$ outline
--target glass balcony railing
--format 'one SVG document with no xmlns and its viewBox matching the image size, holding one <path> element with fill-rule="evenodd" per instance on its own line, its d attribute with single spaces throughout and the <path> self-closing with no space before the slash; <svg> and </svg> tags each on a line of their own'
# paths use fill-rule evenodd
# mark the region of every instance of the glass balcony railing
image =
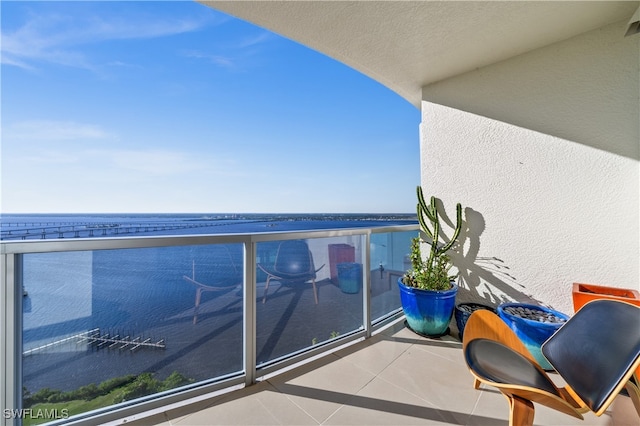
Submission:
<svg viewBox="0 0 640 426">
<path fill-rule="evenodd" d="M 282 233 L 102 239 L 2 242 L 2 375 L 7 385 L 2 389 L 2 424 L 24 424 L 110 421 L 169 404 L 176 404 L 217 391 L 254 383 L 257 378 L 368 336 L 401 316 L 397 279 L 407 267 L 406 255 L 417 225 Z"/>
</svg>

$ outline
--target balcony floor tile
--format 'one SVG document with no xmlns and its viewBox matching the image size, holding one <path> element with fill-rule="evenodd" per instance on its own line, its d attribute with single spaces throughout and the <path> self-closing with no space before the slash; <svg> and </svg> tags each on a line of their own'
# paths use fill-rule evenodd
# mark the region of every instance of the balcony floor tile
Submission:
<svg viewBox="0 0 640 426">
<path fill-rule="evenodd" d="M 312 425 L 317 423 L 285 395 L 277 391 L 269 382 L 261 382 L 256 385 L 228 395 L 211 407 L 171 420 L 171 425 L 278 425 L 285 424 Z"/>
<path fill-rule="evenodd" d="M 496 389 L 483 386 L 478 390 L 473 389 L 473 381 L 462 356 L 461 343 L 449 335 L 440 339 L 426 339 L 416 335 L 399 323 L 370 339 L 351 346 L 247 388 L 232 392 L 209 402 L 211 406 L 206 406 L 206 401 L 131 422 L 126 425 L 273 425 L 394 425 L 436 424 L 508 426 L 508 402 Z M 584 422 L 536 404 L 535 425 L 547 426 L 598 425 L 636 425 L 640 423 L 629 398 L 619 397 L 610 410 L 600 417 L 587 413 Z"/>
<path fill-rule="evenodd" d="M 321 425 L 345 404 L 349 404 L 354 395 L 368 383 L 375 378 L 374 374 L 345 359 L 330 354 L 333 361 L 326 363 L 327 359 L 316 361 L 320 368 L 313 368 L 300 375 L 295 370 L 280 376 L 275 377 L 269 380 L 277 390 L 284 394 Z"/>
</svg>

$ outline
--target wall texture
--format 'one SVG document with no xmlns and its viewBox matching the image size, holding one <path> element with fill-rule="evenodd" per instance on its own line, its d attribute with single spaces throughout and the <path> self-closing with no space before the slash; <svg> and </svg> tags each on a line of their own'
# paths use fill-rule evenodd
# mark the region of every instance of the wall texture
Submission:
<svg viewBox="0 0 640 426">
<path fill-rule="evenodd" d="M 640 36 L 622 38 L 626 22 L 621 22 L 423 88 L 421 136 L 422 183 L 426 193 L 435 195 L 442 200 L 449 214 L 454 214 L 455 202 L 461 202 L 466 212 L 468 226 L 461 251 L 455 258 L 464 282 L 460 297 L 471 300 L 482 299 L 495 303 L 528 297 L 565 312 L 572 312 L 570 289 L 573 281 L 640 289 Z"/>
</svg>

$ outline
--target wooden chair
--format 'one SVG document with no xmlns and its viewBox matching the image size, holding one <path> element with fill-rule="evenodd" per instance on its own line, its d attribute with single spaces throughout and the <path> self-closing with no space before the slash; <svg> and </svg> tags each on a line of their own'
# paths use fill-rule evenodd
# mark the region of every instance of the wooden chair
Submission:
<svg viewBox="0 0 640 426">
<path fill-rule="evenodd" d="M 305 240 L 287 240 L 280 243 L 277 251 L 275 260 L 273 265 L 269 266 L 258 264 L 257 266 L 267 274 L 267 278 L 262 303 L 266 302 L 269 285 L 272 280 L 278 281 L 284 285 L 299 285 L 311 281 L 313 289 L 315 304 L 318 304 L 318 299 L 316 283 L 315 281 L 317 272 L 325 266 L 324 264 L 316 269 L 314 265 L 313 256 Z"/>
<path fill-rule="evenodd" d="M 195 261 L 192 261 L 192 273 L 191 277 L 184 275 L 182 279 L 196 286 L 196 292 L 193 315 L 193 325 L 197 323 L 199 308 L 203 292 L 226 292 L 241 286 L 243 279 L 242 271 L 236 265 L 227 246 L 222 246 L 224 253 L 218 253 L 218 258 L 222 260 L 223 267 L 218 267 L 218 273 L 214 275 L 212 281 L 205 283 L 200 280 L 196 279 L 195 265 Z"/>
<path fill-rule="evenodd" d="M 533 424 L 535 402 L 580 419 L 585 412 L 592 411 L 598 416 L 602 415 L 621 391 L 625 389 L 631 398 L 640 417 L 640 383 L 634 373 L 640 366 L 640 308 L 628 303 L 609 300 L 597 300 L 587 304 L 542 346 L 543 354 L 566 383 L 566 387 L 558 387 L 538 364 L 513 332 L 497 315 L 485 310 L 473 312 L 466 325 L 463 344 L 464 356 L 471 373 L 475 377 L 474 386 L 477 390 L 481 383 L 495 387 L 508 399 L 510 408 L 509 423 L 514 426 L 529 426 Z"/>
</svg>

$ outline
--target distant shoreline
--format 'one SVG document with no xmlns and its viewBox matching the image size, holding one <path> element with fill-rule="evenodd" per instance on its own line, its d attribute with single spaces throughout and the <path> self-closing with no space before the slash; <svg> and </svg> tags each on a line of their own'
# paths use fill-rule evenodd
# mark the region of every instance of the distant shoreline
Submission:
<svg viewBox="0 0 640 426">
<path fill-rule="evenodd" d="M 240 213 L 238 214 L 176 214 L 130 214 L 126 215 L 110 214 L 74 214 L 66 215 L 24 214 L 0 215 L 0 241 L 81 238 L 112 237 L 140 235 L 186 235 L 218 233 L 240 233 L 313 230 L 355 227 L 374 227 L 386 225 L 417 224 L 416 214 L 355 214 L 351 213 L 337 214 L 272 214 Z"/>
</svg>

